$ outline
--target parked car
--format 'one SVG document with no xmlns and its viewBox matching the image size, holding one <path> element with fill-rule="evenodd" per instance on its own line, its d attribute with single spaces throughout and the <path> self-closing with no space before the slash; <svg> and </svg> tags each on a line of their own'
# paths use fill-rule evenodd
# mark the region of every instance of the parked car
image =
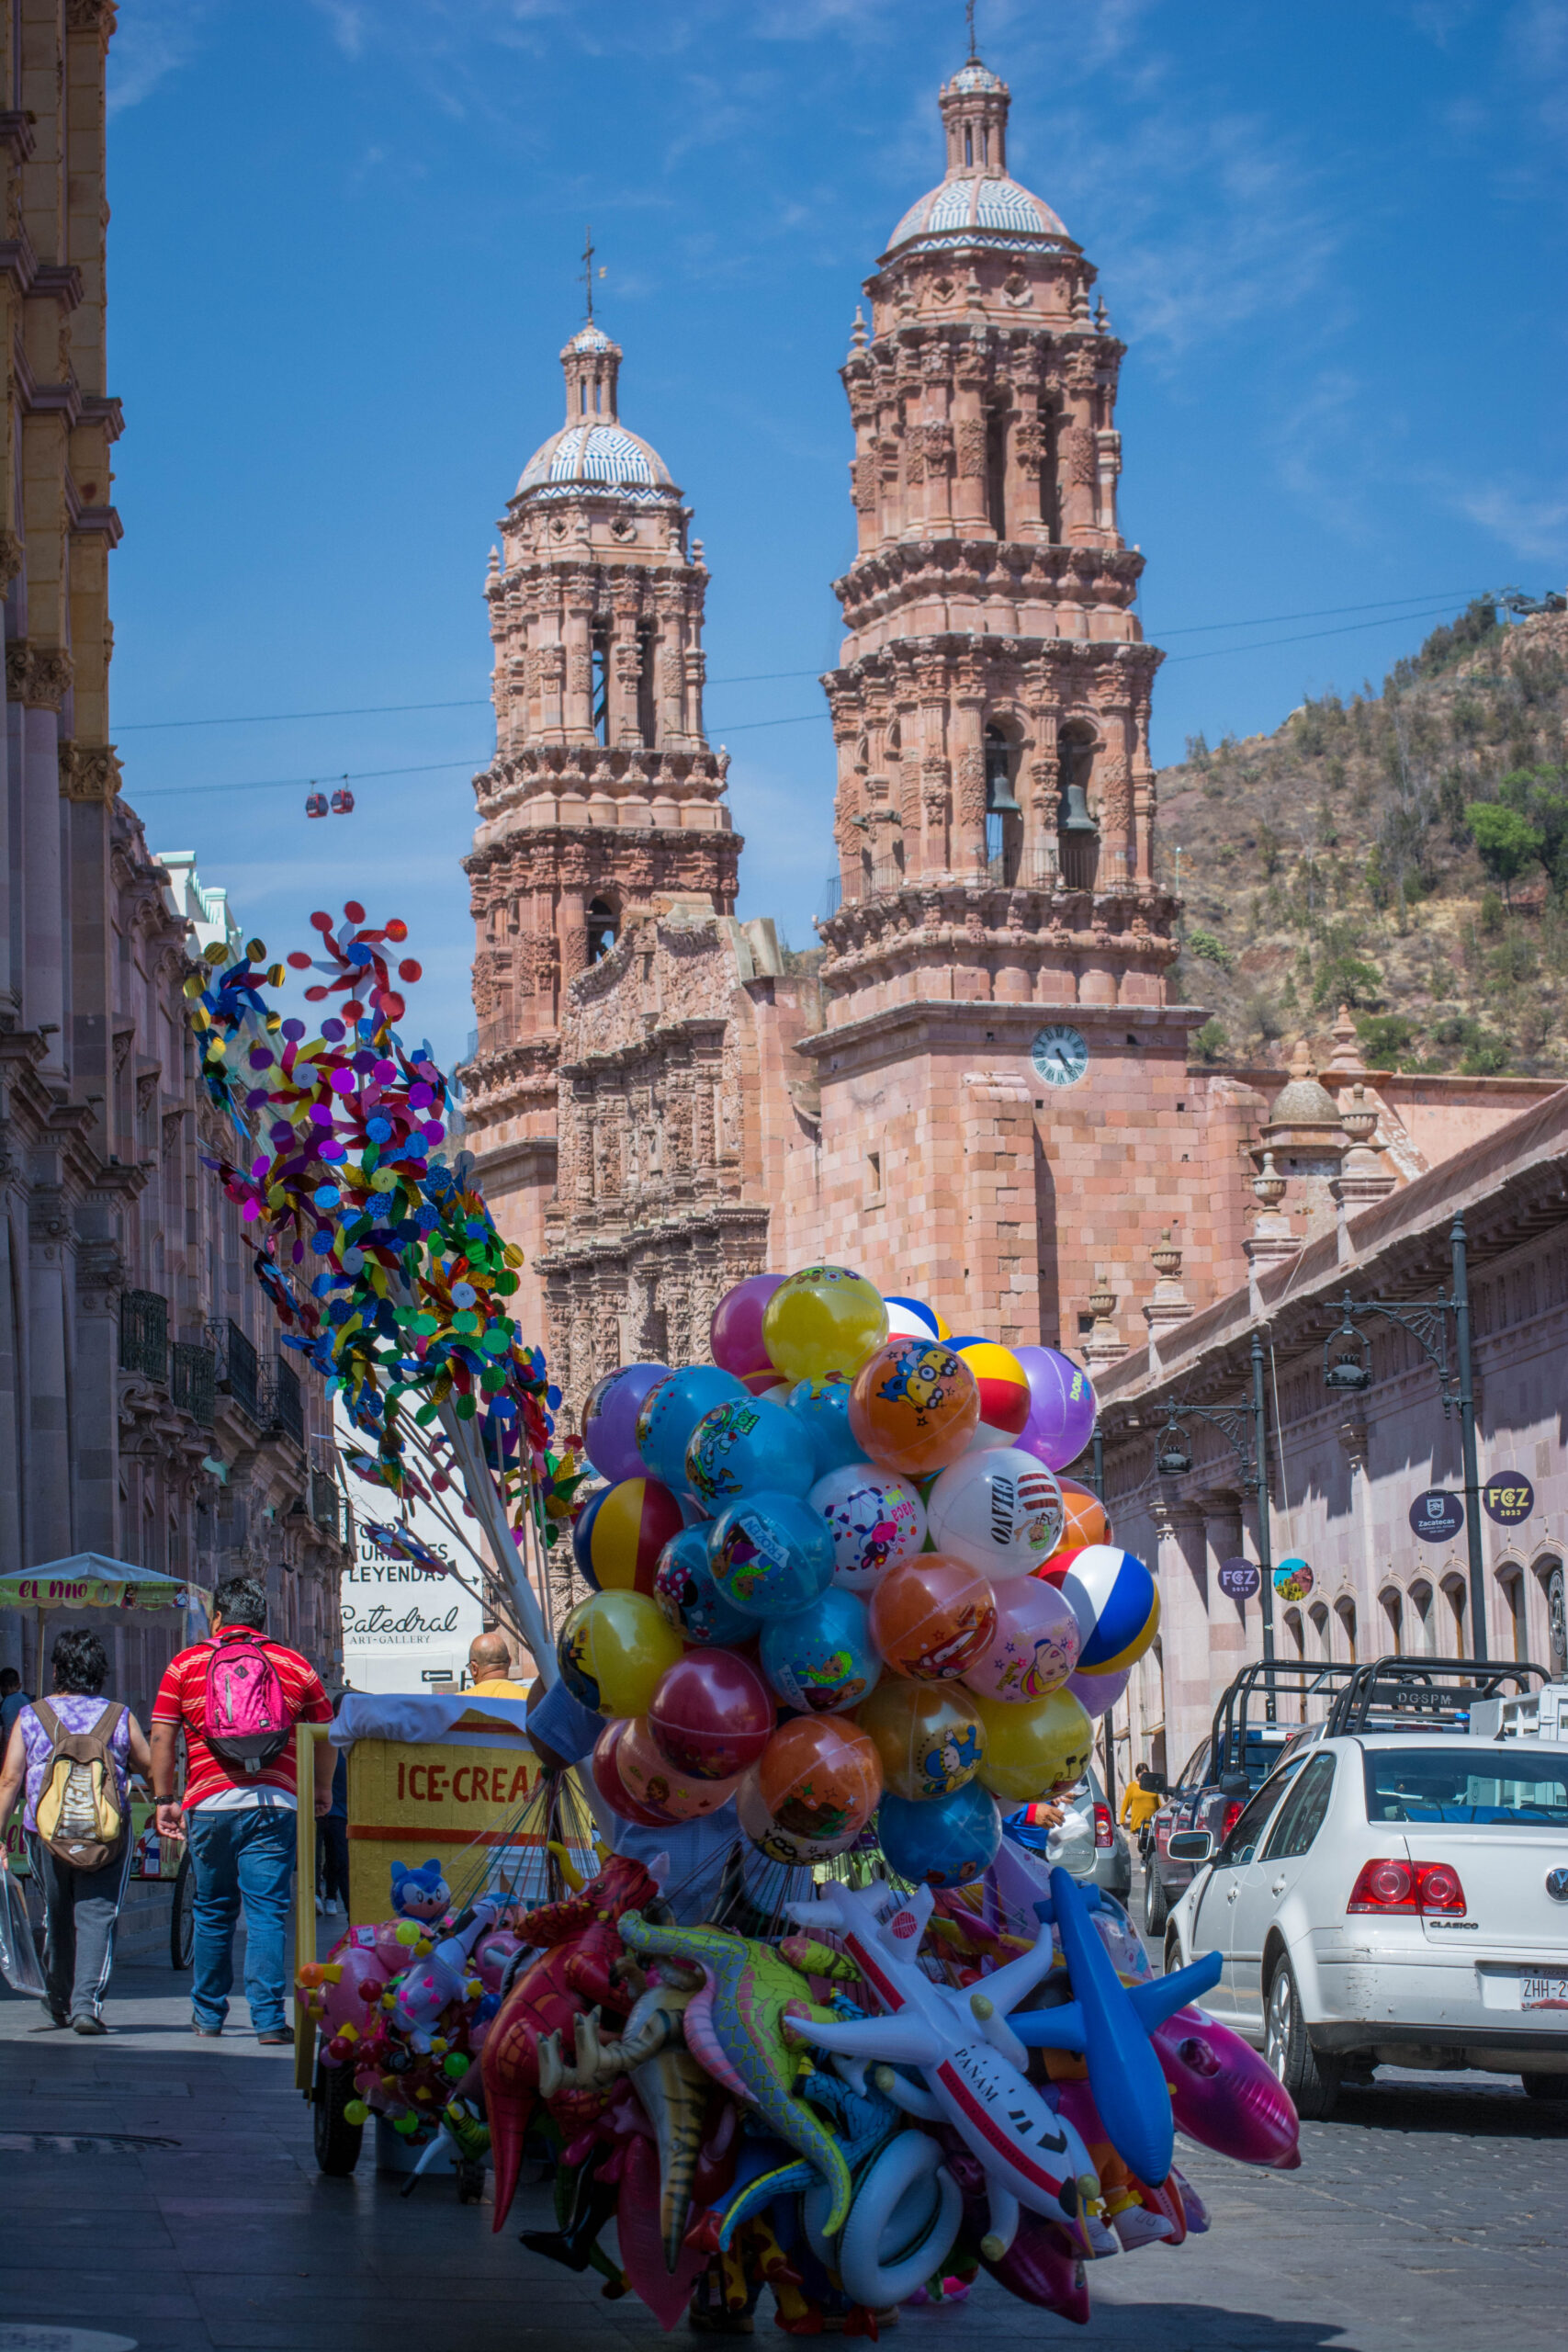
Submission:
<svg viewBox="0 0 1568 2352">
<path fill-rule="evenodd" d="M 1132 1886 L 1132 1857 L 1126 1835 L 1115 1821 L 1097 1771 L 1091 1767 L 1064 1804 L 1085 1819 L 1092 1834 L 1095 1851 L 1094 1883 L 1124 1905 L 1130 1901 Z M 1049 1829 L 1042 1823 L 1029 1819 L 1041 1809 L 1028 1804 L 1006 1818 L 1007 1833 L 1034 1850 L 1043 1852 Z"/>
<path fill-rule="evenodd" d="M 1376 1706 L 1371 1678 L 1342 1693 L 1319 1737 L 1301 1742 L 1244 1806 L 1223 1838 L 1205 1826 L 1173 1831 L 1174 1858 L 1195 1873 L 1166 1927 L 1166 1973 L 1217 1948 L 1224 1973 L 1204 2006 L 1261 2050 L 1305 2117 L 1327 2115 L 1346 2074 L 1385 2064 L 1430 2069 L 1475 2068 L 1517 2074 L 1533 2098 L 1568 2100 L 1568 1743 L 1472 1736 L 1466 1705 L 1455 1703 L 1440 1724 L 1432 1706 Z M 1461 1661 L 1450 1669 L 1425 1669 L 1428 1699 L 1441 1673 L 1488 1675 Z"/>
<path fill-rule="evenodd" d="M 1152 1841 L 1145 1858 L 1143 1906 L 1145 1932 L 1156 1938 L 1164 1932 L 1173 1905 L 1193 1878 L 1194 1865 L 1170 1851 L 1171 1834 L 1203 1829 L 1219 1844 L 1230 1831 L 1247 1800 L 1275 1768 L 1289 1746 L 1300 1737 L 1308 1703 L 1337 1691 L 1355 1668 L 1335 1661 L 1308 1666 L 1296 1662 L 1253 1663 L 1233 1680 L 1218 1702 L 1211 1730 L 1188 1759 L 1154 1818 Z"/>
</svg>

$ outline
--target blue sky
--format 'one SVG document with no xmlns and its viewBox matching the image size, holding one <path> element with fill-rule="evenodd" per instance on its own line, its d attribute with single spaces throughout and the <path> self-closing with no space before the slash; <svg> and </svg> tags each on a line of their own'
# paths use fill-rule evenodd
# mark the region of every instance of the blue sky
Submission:
<svg viewBox="0 0 1568 2352">
<path fill-rule="evenodd" d="M 483 578 L 496 518 L 531 452 L 560 422 L 559 346 L 581 316 L 579 254 L 589 220 L 604 265 L 598 312 L 626 347 L 622 413 L 660 450 L 694 507 L 710 566 L 708 731 L 731 748 L 734 819 L 747 837 L 741 913 L 772 912 L 805 945 L 830 861 L 831 743 L 815 679 L 839 639 L 829 583 L 853 549 L 840 364 L 861 283 L 906 205 L 941 175 L 936 87 L 964 53 L 958 0 L 131 0 L 111 50 L 110 383 L 128 413 L 115 488 L 127 535 L 113 566 L 115 737 L 154 846 L 186 847 L 276 952 L 300 943 L 310 909 L 352 896 L 409 921 L 428 975 L 410 1014 L 448 1057 L 467 1040 L 468 776 L 490 749 Z M 1128 355 L 1122 378 L 1123 529 L 1146 555 L 1145 628 L 1170 654 L 1156 685 L 1156 757 L 1179 758 L 1186 736 L 1268 729 L 1307 693 L 1372 679 L 1473 592 L 1562 584 L 1568 550 L 1563 158 L 1568 150 L 1568 0 L 979 0 L 980 48 L 1014 90 L 1010 163 L 1087 248 Z M 355 784 L 355 816 L 307 822 L 304 778 L 400 770 Z M 348 711 L 358 715 L 216 727 L 146 723 Z"/>
</svg>

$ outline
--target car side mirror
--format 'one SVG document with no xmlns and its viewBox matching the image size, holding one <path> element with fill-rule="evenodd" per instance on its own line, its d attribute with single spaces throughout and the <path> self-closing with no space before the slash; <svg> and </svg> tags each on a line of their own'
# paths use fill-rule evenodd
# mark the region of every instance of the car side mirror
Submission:
<svg viewBox="0 0 1568 2352">
<path fill-rule="evenodd" d="M 1214 1850 L 1214 1840 L 1212 1833 L 1206 1830 L 1176 1831 L 1168 1838 L 1167 1848 L 1168 1858 L 1174 1861 L 1200 1864 L 1210 1860 Z"/>
<path fill-rule="evenodd" d="M 1219 1784 L 1221 1792 L 1227 1801 L 1240 1800 L 1245 1802 L 1252 1792 L 1249 1781 L 1245 1772 L 1229 1772 L 1222 1774 Z"/>
</svg>

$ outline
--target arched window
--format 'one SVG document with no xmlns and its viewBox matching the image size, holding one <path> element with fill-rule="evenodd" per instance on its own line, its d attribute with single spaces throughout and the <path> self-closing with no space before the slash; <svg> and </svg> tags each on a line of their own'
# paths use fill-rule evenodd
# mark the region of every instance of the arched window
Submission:
<svg viewBox="0 0 1568 2352">
<path fill-rule="evenodd" d="M 1014 782 L 1020 752 L 1006 729 L 993 722 L 986 728 L 984 748 L 986 795 L 986 860 L 989 878 L 1010 884 L 1018 880 L 1022 845 L 1022 812 L 1015 796 Z"/>
<path fill-rule="evenodd" d="M 1330 1614 L 1325 1603 L 1314 1603 L 1309 1612 L 1315 1634 L 1319 1658 L 1326 1661 L 1332 1657 Z"/>
<path fill-rule="evenodd" d="M 1546 1629 L 1539 1658 L 1555 1679 L 1568 1679 L 1568 1603 L 1563 1564 L 1553 1557 L 1536 1562 L 1533 1571 L 1545 1601 Z"/>
<path fill-rule="evenodd" d="M 1347 1596 L 1335 1602 L 1335 1614 L 1337 1620 L 1345 1658 L 1353 1665 L 1358 1660 L 1357 1617 L 1354 1600 Z"/>
<path fill-rule="evenodd" d="M 1522 1572 L 1517 1567 L 1504 1566 L 1497 1571 L 1497 1583 L 1502 1602 L 1505 1645 L 1507 1654 L 1516 1661 L 1523 1661 L 1529 1657 L 1526 1592 Z"/>
<path fill-rule="evenodd" d="M 1400 1653 L 1404 1647 L 1404 1598 L 1396 1588 L 1390 1587 L 1383 1589 L 1379 1597 L 1385 1622 L 1389 1646 L 1393 1653 Z"/>
<path fill-rule="evenodd" d="M 615 913 L 609 902 L 603 897 L 596 897 L 589 904 L 587 910 L 587 954 L 590 966 L 595 964 L 609 953 L 615 944 L 617 930 Z"/>
<path fill-rule="evenodd" d="M 1008 416 L 1004 411 L 993 409 L 987 412 L 987 493 L 988 520 L 997 538 L 1003 541 L 1008 537 L 1008 520 L 1006 497 Z"/>
<path fill-rule="evenodd" d="M 1411 1586 L 1409 1597 L 1414 1622 L 1410 1647 L 1413 1655 L 1433 1655 L 1435 1650 L 1436 1625 L 1433 1613 L 1434 1597 L 1431 1586 L 1422 1580 Z"/>
<path fill-rule="evenodd" d="M 1302 1614 L 1299 1609 L 1292 1608 L 1285 1611 L 1284 1624 L 1287 1636 L 1298 1659 L 1304 1659 L 1306 1655 L 1305 1635 Z"/>
<path fill-rule="evenodd" d="M 1446 1640 L 1441 1655 L 1461 1657 L 1467 1655 L 1466 1637 L 1466 1589 L 1462 1578 L 1454 1574 L 1443 1578 L 1442 1590 L 1449 1621 L 1444 1629 Z"/>
</svg>

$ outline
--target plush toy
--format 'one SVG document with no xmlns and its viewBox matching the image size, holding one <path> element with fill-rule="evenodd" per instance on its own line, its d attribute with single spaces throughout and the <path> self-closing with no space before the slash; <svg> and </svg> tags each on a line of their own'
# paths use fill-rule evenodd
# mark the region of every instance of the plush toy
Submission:
<svg viewBox="0 0 1568 2352">
<path fill-rule="evenodd" d="M 390 1866 L 391 1898 L 393 1908 L 401 1917 L 427 1924 L 440 1921 L 450 1904 L 451 1893 L 439 1861 L 434 1858 L 416 1869 L 394 1860 Z"/>
</svg>

